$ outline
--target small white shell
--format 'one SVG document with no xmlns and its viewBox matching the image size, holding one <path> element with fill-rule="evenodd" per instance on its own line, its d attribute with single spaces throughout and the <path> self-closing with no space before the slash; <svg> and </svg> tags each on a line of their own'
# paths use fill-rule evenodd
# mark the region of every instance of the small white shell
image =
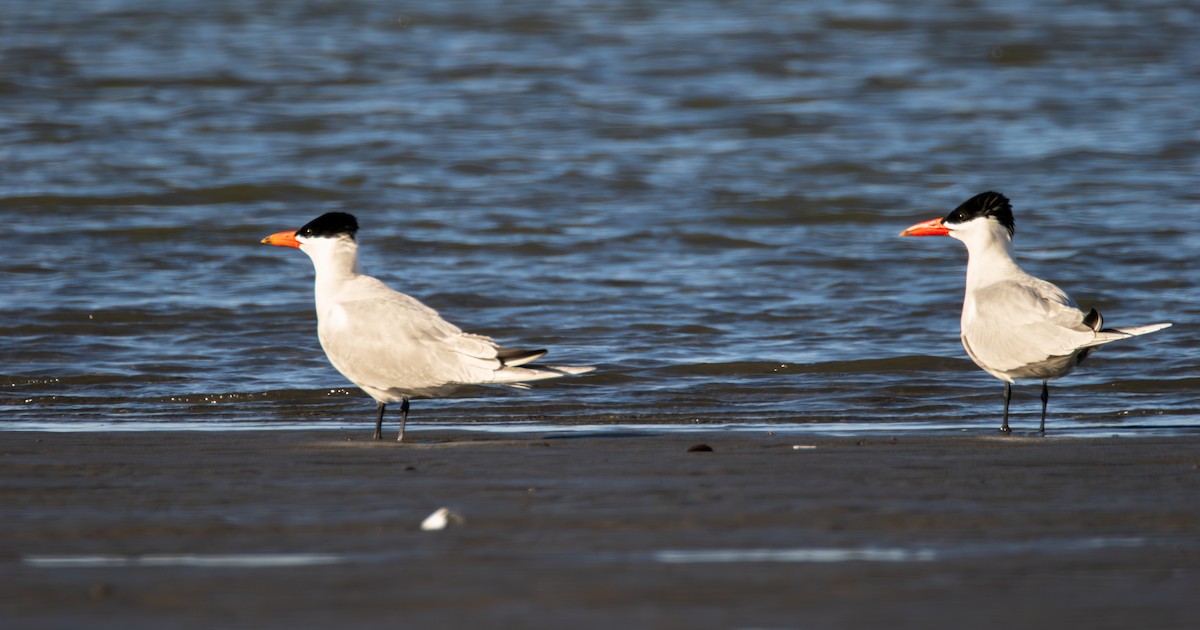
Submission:
<svg viewBox="0 0 1200 630">
<path fill-rule="evenodd" d="M 435 531 L 445 529 L 449 522 L 449 516 L 450 512 L 447 508 L 443 507 L 436 510 L 422 521 L 420 527 L 422 531 Z"/>
</svg>

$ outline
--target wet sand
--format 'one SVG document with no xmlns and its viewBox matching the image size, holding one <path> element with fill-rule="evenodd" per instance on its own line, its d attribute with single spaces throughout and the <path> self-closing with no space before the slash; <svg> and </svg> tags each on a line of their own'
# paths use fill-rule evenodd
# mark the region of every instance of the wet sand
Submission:
<svg viewBox="0 0 1200 630">
<path fill-rule="evenodd" d="M 999 437 L 989 435 L 820 438 L 735 432 L 504 436 L 418 430 L 409 444 L 372 443 L 366 426 L 358 431 L 86 433 L 0 432 L 3 496 L 0 621 L 4 628 L 413 627 L 729 628 L 942 627 L 1001 628 L 1200 628 L 1200 436 L 1094 439 Z M 443 531 L 420 531 L 421 520 L 443 505 L 463 517 Z M 713 451 L 689 451 L 702 442 Z"/>
</svg>

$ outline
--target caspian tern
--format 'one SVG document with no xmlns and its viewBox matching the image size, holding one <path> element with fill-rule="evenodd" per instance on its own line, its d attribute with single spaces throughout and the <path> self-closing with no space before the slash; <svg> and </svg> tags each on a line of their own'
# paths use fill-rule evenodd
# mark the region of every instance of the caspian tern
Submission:
<svg viewBox="0 0 1200 630">
<path fill-rule="evenodd" d="M 464 385 L 499 384 L 525 388 L 525 382 L 588 372 L 595 367 L 538 366 L 529 363 L 546 354 L 546 349 L 526 350 L 500 348 L 491 338 L 467 333 L 441 318 L 437 312 L 412 297 L 394 290 L 376 278 L 362 273 L 358 265 L 357 220 L 350 214 L 335 212 L 324 214 L 295 231 L 278 232 L 263 239 L 262 244 L 298 248 L 309 256 L 316 270 L 315 295 L 319 340 L 333 366 L 378 403 L 374 439 L 380 439 L 385 408 L 387 403 L 401 401 L 401 421 L 398 442 L 403 440 L 410 399 L 443 395 Z"/>
<path fill-rule="evenodd" d="M 1170 323 L 1121 328 L 1104 328 L 1102 315 L 1094 308 L 1085 314 L 1060 288 L 1023 271 L 1013 258 L 1012 238 L 1015 232 L 1014 221 L 1009 200 L 997 192 L 985 192 L 971 198 L 945 217 L 916 224 L 903 231 L 899 236 L 950 236 L 965 243 L 968 251 L 965 298 L 961 318 L 961 341 L 971 359 L 986 372 L 1005 383 L 1002 432 L 1009 433 L 1008 415 L 1013 379 L 1036 378 L 1042 380 L 1042 413 L 1040 433 L 1044 435 L 1049 380 L 1067 375 L 1098 346 L 1170 327 Z"/>
</svg>

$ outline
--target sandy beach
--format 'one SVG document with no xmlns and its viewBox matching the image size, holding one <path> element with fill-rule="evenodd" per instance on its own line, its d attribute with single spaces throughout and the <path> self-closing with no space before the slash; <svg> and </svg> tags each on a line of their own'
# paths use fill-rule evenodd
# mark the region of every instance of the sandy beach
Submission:
<svg viewBox="0 0 1200 630">
<path fill-rule="evenodd" d="M 737 432 L 496 435 L 425 430 L 411 433 L 412 444 L 373 443 L 365 430 L 292 432 L 0 433 L 3 491 L 1 619 L 5 628 L 416 627 L 731 628 L 940 627 L 1003 628 L 1196 628 L 1200 622 L 1200 437 L 1069 439 L 977 435 L 820 438 Z M 455 515 L 443 531 L 421 531 L 422 520 L 442 506 Z"/>
</svg>

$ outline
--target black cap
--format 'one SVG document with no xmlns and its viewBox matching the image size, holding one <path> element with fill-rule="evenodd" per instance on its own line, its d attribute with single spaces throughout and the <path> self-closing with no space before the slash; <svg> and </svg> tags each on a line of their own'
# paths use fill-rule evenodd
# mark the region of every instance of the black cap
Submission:
<svg viewBox="0 0 1200 630">
<path fill-rule="evenodd" d="M 1015 228 L 1011 205 L 1008 199 L 1002 194 L 989 191 L 977 195 L 964 202 L 943 219 L 943 223 L 962 224 L 977 218 L 993 218 L 1006 228 L 1012 237 L 1015 233 Z"/>
<path fill-rule="evenodd" d="M 351 214 L 338 212 L 331 212 L 320 216 L 301 227 L 295 234 L 300 237 L 320 237 L 331 238 L 345 235 L 354 240 L 358 227 L 355 217 Z"/>
</svg>

